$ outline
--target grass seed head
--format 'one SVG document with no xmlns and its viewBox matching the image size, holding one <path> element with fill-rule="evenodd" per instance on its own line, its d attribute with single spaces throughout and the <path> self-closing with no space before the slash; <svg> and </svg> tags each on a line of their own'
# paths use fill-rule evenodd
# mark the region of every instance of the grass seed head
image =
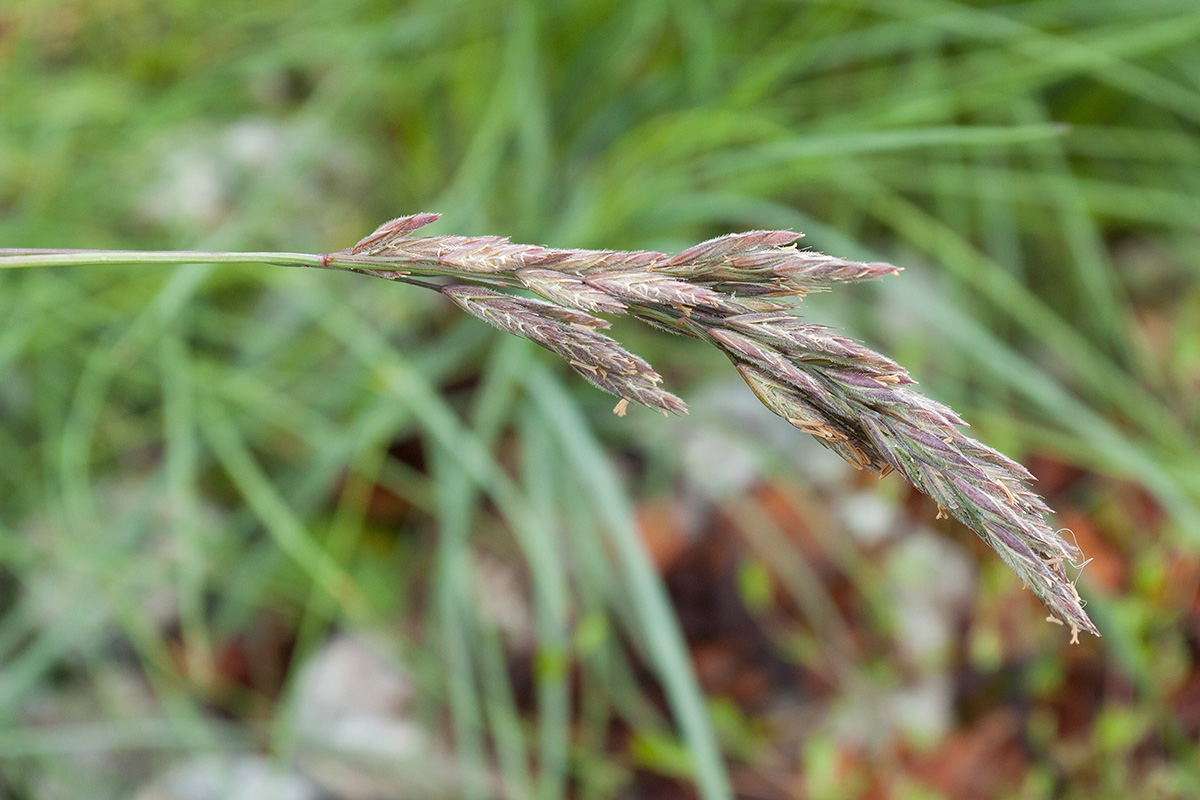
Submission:
<svg viewBox="0 0 1200 800">
<path fill-rule="evenodd" d="M 800 235 L 789 231 L 756 231 L 713 238 L 673 256 L 649 251 L 564 250 L 512 243 L 504 237 L 410 236 L 437 216 L 421 213 L 388 222 L 349 250 L 325 257 L 326 263 L 382 276 L 439 275 L 532 291 L 542 300 L 463 283 L 440 287 L 440 291 L 463 310 L 505 331 L 530 340 L 555 353 L 592 384 L 620 398 L 614 411 L 623 416 L 630 402 L 669 412 L 686 412 L 683 401 L 660 387 L 663 378 L 646 362 L 600 331 L 608 322 L 594 315 L 627 313 L 658 328 L 708 341 L 726 354 L 765 407 L 839 454 L 855 468 L 898 473 L 935 502 L 939 517 L 953 517 L 979 534 L 1070 630 L 1097 633 L 1062 565 L 1083 555 L 1045 523 L 1048 507 L 1029 485 L 1034 477 L 1018 463 L 960 432 L 966 424 L 954 411 L 912 389 L 914 381 L 902 367 L 861 343 L 803 321 L 793 313 L 793 301 L 776 298 L 845 283 L 872 280 L 900 272 L 890 264 L 850 261 L 794 247 Z"/>
</svg>

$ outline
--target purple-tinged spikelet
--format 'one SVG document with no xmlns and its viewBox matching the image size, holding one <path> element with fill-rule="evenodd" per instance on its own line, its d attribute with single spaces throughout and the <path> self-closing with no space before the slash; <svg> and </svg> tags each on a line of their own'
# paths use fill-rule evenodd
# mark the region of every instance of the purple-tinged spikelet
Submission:
<svg viewBox="0 0 1200 800">
<path fill-rule="evenodd" d="M 433 213 L 421 213 L 391 220 L 380 226 L 371 234 L 361 240 L 348 251 L 355 255 L 379 255 L 387 252 L 414 231 L 437 220 L 441 215 Z"/>
</svg>

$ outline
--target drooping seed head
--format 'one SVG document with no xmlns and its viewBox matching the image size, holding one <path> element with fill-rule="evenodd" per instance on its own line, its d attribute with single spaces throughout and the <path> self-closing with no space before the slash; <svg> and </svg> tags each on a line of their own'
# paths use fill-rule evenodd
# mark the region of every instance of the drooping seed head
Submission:
<svg viewBox="0 0 1200 800">
<path fill-rule="evenodd" d="M 650 251 L 567 250 L 517 244 L 500 237 L 408 236 L 435 217 L 419 215 L 390 221 L 349 251 L 327 257 L 323 263 L 407 281 L 414 275 L 439 275 L 528 289 L 546 300 L 519 297 L 475 286 L 451 285 L 440 290 L 468 313 L 554 352 L 594 385 L 621 398 L 618 413 L 631 401 L 667 411 L 685 412 L 683 401 L 659 387 L 663 379 L 650 365 L 598 330 L 609 323 L 589 313 L 627 313 L 655 327 L 708 341 L 723 351 L 765 406 L 846 459 L 854 468 L 899 472 L 937 504 L 939 516 L 954 516 L 985 540 L 1074 634 L 1081 630 L 1096 632 L 1062 566 L 1082 555 L 1046 524 L 1047 504 L 1028 486 L 1033 476 L 1020 465 L 959 431 L 966 424 L 954 411 L 910 388 L 915 383 L 903 368 L 863 344 L 795 317 L 793 300 L 780 298 L 835 284 L 874 279 L 900 271 L 889 264 L 850 261 L 795 248 L 798 235 L 788 231 L 754 231 L 711 239 L 673 256 Z"/>
</svg>

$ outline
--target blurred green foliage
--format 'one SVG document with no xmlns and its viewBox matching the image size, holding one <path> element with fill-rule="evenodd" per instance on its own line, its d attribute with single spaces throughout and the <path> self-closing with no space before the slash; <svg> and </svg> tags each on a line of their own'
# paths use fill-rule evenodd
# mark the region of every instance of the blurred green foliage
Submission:
<svg viewBox="0 0 1200 800">
<path fill-rule="evenodd" d="M 1193 736 L 1167 713 L 1197 658 L 1194 600 L 1174 568 L 1200 545 L 1200 12 L 1193 0 L 852 0 L 848 2 L 507 2 L 11 0 L 0 7 L 0 246 L 336 250 L 400 213 L 442 211 L 436 232 L 494 233 L 561 246 L 677 248 L 736 228 L 795 227 L 811 246 L 849 257 L 883 257 L 908 269 L 884 284 L 808 300 L 814 316 L 847 327 L 895 357 L 1008 453 L 1039 456 L 1090 475 L 1077 499 L 1131 569 L 1124 592 L 1081 587 L 1106 638 L 1087 645 L 1095 663 L 1129 687 L 1125 708 L 1105 708 L 1084 746 L 1031 719 L 1025 735 L 1035 755 L 1022 796 L 1179 797 L 1200 791 Z M 637 500 L 675 486 L 682 456 L 670 430 L 644 411 L 616 421 L 601 396 L 522 343 L 502 340 L 415 290 L 347 275 L 198 265 L 177 270 L 77 269 L 0 275 L 0 790 L 14 797 L 122 796 L 180 753 L 265 750 L 286 765 L 304 746 L 284 703 L 296 670 L 222 684 L 224 643 L 282 627 L 298 664 L 336 629 L 373 632 L 404 657 L 422 688 L 417 716 L 433 729 L 447 718 L 460 779 L 453 796 L 612 797 L 640 767 L 694 778 L 706 798 L 730 796 L 717 747 L 742 764 L 763 732 L 719 699 L 710 715 L 634 521 Z M 485 612 L 494 598 L 479 588 L 488 548 L 528 581 L 536 665 L 531 716 L 506 664 L 515 637 Z M 984 673 L 1019 665 L 1023 692 L 1063 692 L 1058 630 L 1026 634 L 1038 647 L 1014 657 L 984 614 L 969 645 Z M 622 326 L 617 331 L 686 397 L 730 375 L 715 351 Z M 822 728 L 796 753 L 810 797 L 859 796 L 868 778 L 841 772 L 832 732 Z M 769 601 L 765 571 L 781 570 L 805 605 L 804 559 L 759 556 L 742 567 L 742 589 L 756 607 Z M 769 429 L 760 470 L 791 481 L 780 453 L 796 442 L 786 427 Z M 1161 513 L 1152 531 L 1103 487 L 1130 487 Z M 890 631 L 870 566 L 857 575 L 881 637 Z M 624 757 L 608 753 L 612 718 L 637 732 Z M 846 682 L 889 683 L 892 667 L 861 663 Z M 121 693 L 130 668 L 149 686 L 141 706 Z M 1013 578 L 987 566 L 983 592 L 1000 597 Z M 648 702 L 639 664 L 648 664 L 667 700 Z M 1150 767 L 1133 757 L 1150 735 L 1164 755 Z M 827 649 L 818 610 L 805 654 Z M 932 789 L 895 784 L 896 796 L 927 797 Z"/>
</svg>

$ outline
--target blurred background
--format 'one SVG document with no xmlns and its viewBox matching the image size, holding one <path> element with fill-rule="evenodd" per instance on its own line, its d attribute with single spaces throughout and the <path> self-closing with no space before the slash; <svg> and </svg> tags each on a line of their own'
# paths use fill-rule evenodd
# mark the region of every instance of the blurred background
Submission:
<svg viewBox="0 0 1200 800">
<path fill-rule="evenodd" d="M 761 407 L 716 350 L 621 322 L 615 335 L 657 367 L 692 413 L 670 420 L 641 408 L 615 418 L 612 401 L 531 344 L 506 338 L 421 289 L 344 274 L 250 266 L 123 267 L 14 271 L 0 278 L 0 796 L 10 798 L 369 800 L 373 798 L 1170 798 L 1200 795 L 1200 11 L 1194 0 L 543 2 L 328 0 L 7 0 L 0 8 L 0 246 L 335 251 L 401 213 L 442 211 L 433 233 L 496 234 L 554 246 L 680 249 L 710 236 L 756 228 L 795 228 L 814 249 L 903 265 L 901 276 L 804 300 L 804 315 L 861 338 L 906 365 L 928 393 L 963 413 L 980 439 L 1023 461 L 1091 561 L 1077 584 L 1104 636 L 1075 646 L 994 554 L 898 479 L 862 476 Z"/>
</svg>

